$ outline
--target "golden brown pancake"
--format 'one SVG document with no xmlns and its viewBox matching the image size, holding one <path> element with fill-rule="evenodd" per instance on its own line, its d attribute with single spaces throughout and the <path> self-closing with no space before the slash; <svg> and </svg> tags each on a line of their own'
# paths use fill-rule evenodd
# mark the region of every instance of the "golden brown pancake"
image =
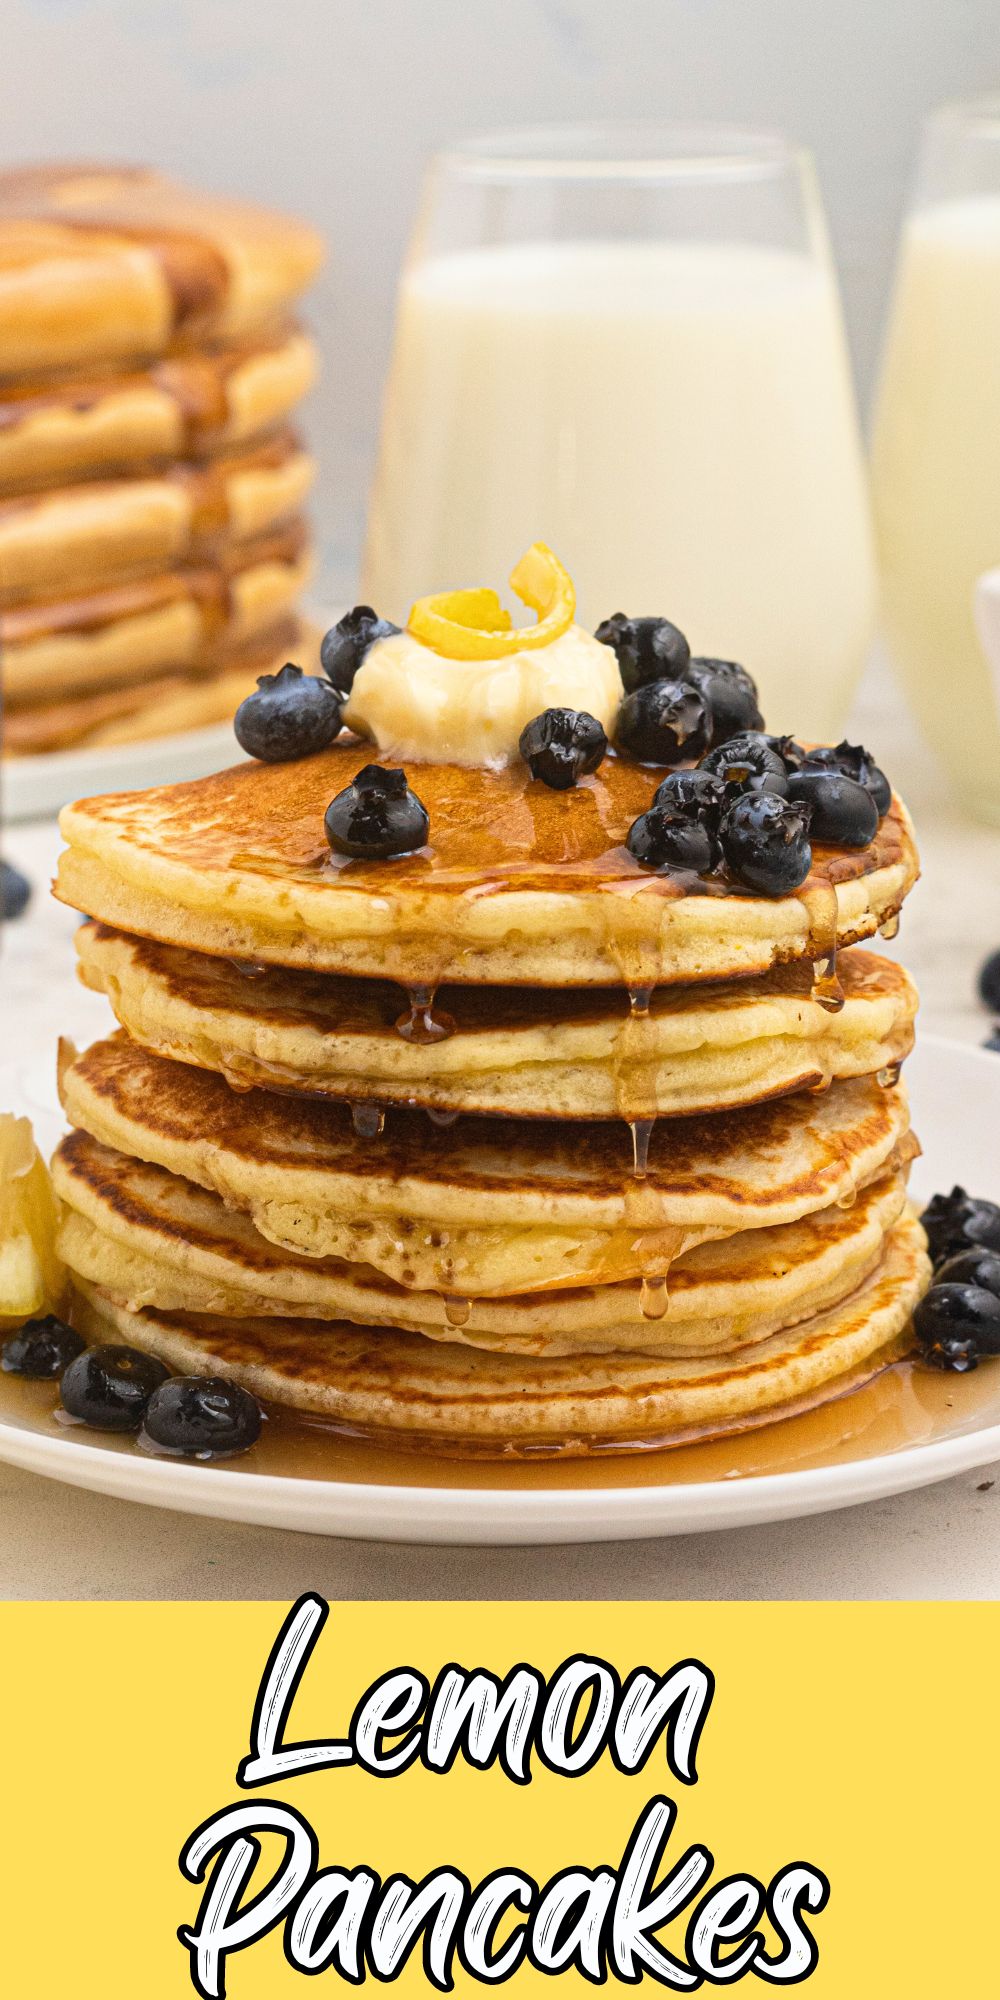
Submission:
<svg viewBox="0 0 1000 2000">
<path fill-rule="evenodd" d="M 97 745 L 109 746 L 145 740 L 232 720 L 239 703 L 255 689 L 259 675 L 277 670 L 289 657 L 305 664 L 316 654 L 316 633 L 300 619 L 287 618 L 253 640 L 234 647 L 220 647 L 213 663 L 190 673 L 166 674 L 61 700 L 42 702 L 11 710 L 5 718 L 3 746 L 7 756 L 26 756 Z"/>
<path fill-rule="evenodd" d="M 122 1027 L 153 1052 L 218 1071 L 237 1084 L 315 1093 L 342 1100 L 542 1118 L 675 1116 L 722 1109 L 881 1070 L 903 1060 L 912 1046 L 917 994 L 903 967 L 857 948 L 842 955 L 840 972 L 846 1004 L 832 1013 L 811 997 L 812 967 L 783 966 L 757 980 L 654 991 L 645 1014 L 633 1016 L 625 993 L 445 986 L 429 1006 L 392 983 L 248 966 L 143 940 L 91 923 L 76 930 L 83 983 L 107 994 Z"/>
<path fill-rule="evenodd" d="M 200 460 L 246 445 L 281 428 L 316 380 L 318 355 L 313 339 L 294 325 L 268 334 L 203 350 L 171 353 L 146 367 L 0 383 L 0 494 L 11 495 L 75 481 L 154 471 L 177 460 Z"/>
<path fill-rule="evenodd" d="M 0 612 L 0 636 L 4 649 L 4 694 L 8 710 L 146 681 L 149 677 L 214 667 L 221 650 L 259 637 L 291 612 L 311 570 L 304 524 L 296 522 L 220 553 L 211 563 L 176 569 L 78 597 Z"/>
<path fill-rule="evenodd" d="M 296 219 L 187 188 L 148 168 L 111 164 L 65 162 L 8 169 L 0 174 L 0 348 L 4 373 L 13 376 L 132 360 L 144 361 L 178 343 L 236 338 L 279 321 L 318 271 L 324 249 L 317 233 Z"/>
<path fill-rule="evenodd" d="M 459 1317 L 439 1293 L 409 1291 L 368 1267 L 335 1259 L 307 1259 L 266 1241 L 247 1215 L 226 1206 L 219 1196 L 160 1168 L 124 1155 L 76 1130 L 63 1140 L 52 1162 L 54 1187 L 61 1203 L 59 1251 L 68 1268 L 129 1309 L 205 1313 L 237 1318 L 288 1317 L 347 1320 L 356 1325 L 396 1327 L 500 1352 L 530 1354 L 727 1352 L 753 1343 L 841 1301 L 874 1271 L 905 1203 L 905 1172 L 880 1176 L 846 1209 L 836 1203 L 784 1226 L 744 1231 L 690 1250 L 670 1268 L 669 1290 L 635 1280 L 552 1292 L 474 1299 Z"/>
<path fill-rule="evenodd" d="M 182 564 L 215 559 L 231 542 L 244 543 L 267 534 L 299 513 L 309 493 L 315 464 L 289 432 L 211 463 L 177 462 L 165 470 L 142 477 L 95 480 L 0 500 L 0 605 L 8 606 L 112 587 L 119 582 Z"/>
<path fill-rule="evenodd" d="M 892 922 L 918 870 L 906 808 L 895 798 L 870 845 L 857 852 L 816 847 L 811 875 L 795 895 L 766 899 L 722 879 L 693 883 L 641 870 L 624 845 L 629 826 L 649 805 L 662 773 L 609 755 L 598 772 L 564 793 L 535 782 L 521 763 L 500 771 L 415 763 L 408 774 L 431 819 L 428 844 L 419 853 L 380 863 L 332 857 L 324 832 L 324 811 L 373 752 L 348 738 L 316 757 L 279 765 L 249 764 L 188 784 L 86 800 L 65 809 L 60 822 L 68 850 L 61 861 L 55 893 L 72 906 L 116 928 L 222 956 L 438 987 L 442 982 L 506 985 L 647 987 L 755 974 L 804 956 L 815 960 Z"/>
<path fill-rule="evenodd" d="M 418 1334 L 303 1320 L 238 1320 L 147 1311 L 131 1313 L 82 1280 L 73 1317 L 88 1336 L 138 1344 L 181 1371 L 229 1375 L 263 1399 L 365 1434 L 391 1433 L 398 1441 L 496 1453 L 545 1449 L 574 1453 L 665 1446 L 774 1418 L 833 1395 L 846 1379 L 855 1386 L 906 1351 L 909 1316 L 930 1275 L 922 1229 L 912 1214 L 897 1223 L 880 1266 L 846 1301 L 732 1356 L 635 1357 L 583 1355 L 532 1359 L 425 1340 Z"/>
<path fill-rule="evenodd" d="M 398 1284 L 473 1297 L 663 1274 L 684 1250 L 710 1238 L 796 1220 L 836 1200 L 853 1201 L 856 1191 L 907 1153 L 908 1110 L 904 1091 L 866 1079 L 837 1084 L 820 1096 L 800 1096 L 711 1117 L 660 1121 L 650 1134 L 646 1177 L 636 1179 L 631 1138 L 626 1126 L 464 1119 L 444 1131 L 418 1112 L 392 1111 L 379 1137 L 359 1137 L 346 1106 L 258 1091 L 234 1092 L 219 1076 L 147 1054 L 120 1033 L 76 1058 L 67 1050 L 61 1064 L 60 1088 L 67 1119 L 107 1145 L 206 1187 L 249 1215 L 268 1240 L 307 1256 L 332 1256 L 375 1267 Z"/>
</svg>

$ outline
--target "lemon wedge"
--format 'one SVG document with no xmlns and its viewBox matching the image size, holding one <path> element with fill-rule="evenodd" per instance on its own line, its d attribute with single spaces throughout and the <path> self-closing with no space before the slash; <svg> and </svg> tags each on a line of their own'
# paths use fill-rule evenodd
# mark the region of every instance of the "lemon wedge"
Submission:
<svg viewBox="0 0 1000 2000">
<path fill-rule="evenodd" d="M 59 1305 L 65 1278 L 55 1250 L 56 1204 L 47 1168 L 37 1149 L 29 1120 L 0 1112 L 0 1326 L 6 1321 L 20 1322 Z"/>
<path fill-rule="evenodd" d="M 523 651 L 546 647 L 571 627 L 575 612 L 575 589 L 569 576 L 547 545 L 537 541 L 520 560 L 508 579 L 514 592 L 537 616 L 537 624 L 516 629 L 495 592 L 488 589 L 459 590 L 421 598 L 412 606 L 407 630 L 429 649 L 453 660 L 501 659 Z"/>
</svg>

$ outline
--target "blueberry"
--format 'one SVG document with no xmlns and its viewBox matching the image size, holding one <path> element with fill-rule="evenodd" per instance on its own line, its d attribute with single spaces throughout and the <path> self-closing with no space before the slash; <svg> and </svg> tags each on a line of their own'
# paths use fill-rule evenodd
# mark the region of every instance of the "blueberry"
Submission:
<svg viewBox="0 0 1000 2000">
<path fill-rule="evenodd" d="M 918 1343 L 925 1358 L 938 1367 L 964 1372 L 976 1367 L 981 1356 L 1000 1354 L 1000 1297 L 974 1284 L 958 1282 L 936 1282 L 915 1308 L 913 1320 Z"/>
<path fill-rule="evenodd" d="M 266 762 L 281 762 L 308 756 L 325 749 L 341 731 L 341 700 L 329 682 L 319 677 L 305 675 L 299 667 L 288 662 L 276 675 L 262 675 L 258 680 L 257 691 L 245 698 L 236 711 L 234 727 L 238 743 L 250 756 Z"/>
<path fill-rule="evenodd" d="M 650 810 L 636 819 L 629 830 L 625 844 L 635 860 L 643 867 L 653 870 L 676 868 L 702 875 L 707 874 L 719 861 L 719 847 L 715 835 L 703 821 L 681 808 L 655 804 Z"/>
<path fill-rule="evenodd" d="M 727 865 L 742 883 L 760 894 L 776 896 L 794 891 L 805 879 L 812 865 L 812 852 L 808 837 L 809 813 L 806 807 L 771 793 L 759 792 L 740 795 L 728 808 L 721 822 L 720 839 Z"/>
<path fill-rule="evenodd" d="M 806 767 L 787 776 L 788 798 L 808 805 L 812 812 L 810 831 L 814 840 L 845 848 L 861 848 L 867 846 L 877 833 L 879 818 L 878 811 L 870 792 L 854 780 L 832 771 Z"/>
<path fill-rule="evenodd" d="M 595 772 L 608 750 L 608 741 L 602 725 L 589 713 L 568 708 L 550 708 L 529 722 L 519 737 L 519 754 L 528 763 L 533 778 L 557 790 L 565 790 L 574 786 L 580 776 Z"/>
<path fill-rule="evenodd" d="M 337 854 L 366 859 L 385 859 L 416 851 L 426 843 L 430 819 L 420 799 L 409 789 L 405 771 L 369 763 L 358 772 L 353 782 L 333 799 L 324 818 L 329 845 Z"/>
<path fill-rule="evenodd" d="M 70 1362 L 62 1377 L 61 1398 L 63 1409 L 93 1428 L 123 1432 L 138 1430 L 153 1392 L 168 1378 L 168 1370 L 160 1361 L 142 1351 L 122 1345 L 102 1345 L 86 1349 Z"/>
<path fill-rule="evenodd" d="M 693 769 L 670 771 L 659 785 L 654 795 L 653 806 L 679 810 L 688 816 L 700 820 L 714 832 L 727 802 L 726 788 L 722 780 L 702 767 Z"/>
<path fill-rule="evenodd" d="M 247 1451 L 258 1439 L 263 1417 L 256 1399 L 238 1384 L 220 1377 L 172 1376 L 154 1391 L 146 1410 L 141 1439 L 165 1451 L 179 1454 L 217 1457 Z"/>
<path fill-rule="evenodd" d="M 83 1352 L 85 1344 L 80 1335 L 54 1314 L 26 1321 L 19 1330 L 7 1338 L 0 1350 L 0 1367 L 3 1371 L 38 1379 L 53 1379 L 61 1375 L 68 1364 Z"/>
<path fill-rule="evenodd" d="M 993 1202 L 970 1197 L 963 1188 L 956 1185 L 948 1195 L 935 1195 L 922 1212 L 921 1220 L 927 1236 L 932 1259 L 936 1267 L 946 1259 L 964 1250 L 984 1248 L 1000 1252 L 1000 1206 Z"/>
<path fill-rule="evenodd" d="M 945 1260 L 936 1273 L 936 1282 L 969 1284 L 993 1293 L 1000 1299 L 1000 1252 L 988 1249 L 966 1249 Z"/>
<path fill-rule="evenodd" d="M 369 605 L 358 605 L 344 615 L 325 635 L 321 643 L 320 658 L 323 670 L 334 687 L 345 697 L 350 692 L 357 672 L 373 644 L 398 633 L 400 628 L 391 622 L 379 617 Z"/>
<path fill-rule="evenodd" d="M 685 760 L 698 760 L 710 740 L 711 726 L 707 705 L 696 689 L 678 680 L 659 680 L 639 687 L 626 697 L 619 711 L 616 729 L 616 742 L 619 748 L 638 761 L 655 765 L 674 765 Z"/>
<path fill-rule="evenodd" d="M 1000 949 L 991 954 L 982 965 L 979 975 L 978 984 L 979 995 L 983 1002 L 992 1012 L 1000 1014 Z"/>
<path fill-rule="evenodd" d="M 628 618 L 623 613 L 616 613 L 598 626 L 595 636 L 602 643 L 611 646 L 616 656 L 623 685 L 627 693 L 661 680 L 685 679 L 690 653 L 688 642 L 683 633 L 667 619 L 655 617 Z"/>
<path fill-rule="evenodd" d="M 787 790 L 787 779 L 783 759 L 760 732 L 745 731 L 714 748 L 703 757 L 701 767 L 722 779 L 731 798 L 739 793 L 764 792 L 784 796 Z"/>
<path fill-rule="evenodd" d="M 835 746 L 819 746 L 805 753 L 802 768 L 836 772 L 862 785 L 873 798 L 879 817 L 887 812 L 891 803 L 891 788 L 887 778 L 864 747 L 843 741 Z"/>
<path fill-rule="evenodd" d="M 706 703 L 711 719 L 713 744 L 721 743 L 739 733 L 762 730 L 764 718 L 759 707 L 756 684 L 746 670 L 736 662 L 698 656 L 692 658 L 680 677 L 698 689 Z"/>
<path fill-rule="evenodd" d="M 25 876 L 10 863 L 0 859 L 0 919 L 10 921 L 19 917 L 26 908 L 31 896 L 31 885 Z"/>
<path fill-rule="evenodd" d="M 805 763 L 808 753 L 791 735 L 776 735 L 764 733 L 763 740 L 775 753 L 780 759 L 786 772 L 798 771 Z"/>
</svg>

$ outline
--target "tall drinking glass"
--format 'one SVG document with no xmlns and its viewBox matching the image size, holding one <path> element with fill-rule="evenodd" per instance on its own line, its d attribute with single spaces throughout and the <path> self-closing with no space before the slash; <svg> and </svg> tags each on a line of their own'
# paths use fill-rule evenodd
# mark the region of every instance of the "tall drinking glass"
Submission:
<svg viewBox="0 0 1000 2000">
<path fill-rule="evenodd" d="M 1000 824 L 1000 658 L 991 663 L 976 631 L 990 638 L 989 572 L 1000 566 L 1000 98 L 942 109 L 927 122 L 914 198 L 903 234 L 874 432 L 873 470 L 886 628 L 891 650 L 928 740 L 940 752 L 968 807 L 980 816 Z"/>
<path fill-rule="evenodd" d="M 811 163 L 781 139 L 733 130 L 611 127 L 533 131 L 482 139 L 437 158 L 429 175 L 402 281 L 363 575 L 363 593 L 386 615 L 403 619 L 414 596 L 443 587 L 498 581 L 535 538 L 552 544 L 577 581 L 580 619 L 591 627 L 612 612 L 667 615 L 684 628 L 695 652 L 742 660 L 759 679 L 769 726 L 827 738 L 839 734 L 870 637 L 875 589 L 866 479 L 838 298 Z"/>
</svg>

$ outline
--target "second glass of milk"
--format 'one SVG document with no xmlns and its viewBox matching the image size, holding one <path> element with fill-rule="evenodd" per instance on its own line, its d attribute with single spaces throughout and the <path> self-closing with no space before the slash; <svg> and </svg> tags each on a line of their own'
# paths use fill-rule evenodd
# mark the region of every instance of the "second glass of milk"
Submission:
<svg viewBox="0 0 1000 2000">
<path fill-rule="evenodd" d="M 864 462 L 837 290 L 809 160 L 780 139 L 727 130 L 601 127 L 556 129 L 483 139 L 437 158 L 431 169 L 401 287 L 361 588 L 382 614 L 403 621 L 415 596 L 450 586 L 502 583 L 521 551 L 537 538 L 553 546 L 576 580 L 580 621 L 592 627 L 613 612 L 668 615 L 686 631 L 694 652 L 741 660 L 758 679 L 769 727 L 829 740 L 839 735 L 872 633 L 874 570 Z"/>
</svg>

